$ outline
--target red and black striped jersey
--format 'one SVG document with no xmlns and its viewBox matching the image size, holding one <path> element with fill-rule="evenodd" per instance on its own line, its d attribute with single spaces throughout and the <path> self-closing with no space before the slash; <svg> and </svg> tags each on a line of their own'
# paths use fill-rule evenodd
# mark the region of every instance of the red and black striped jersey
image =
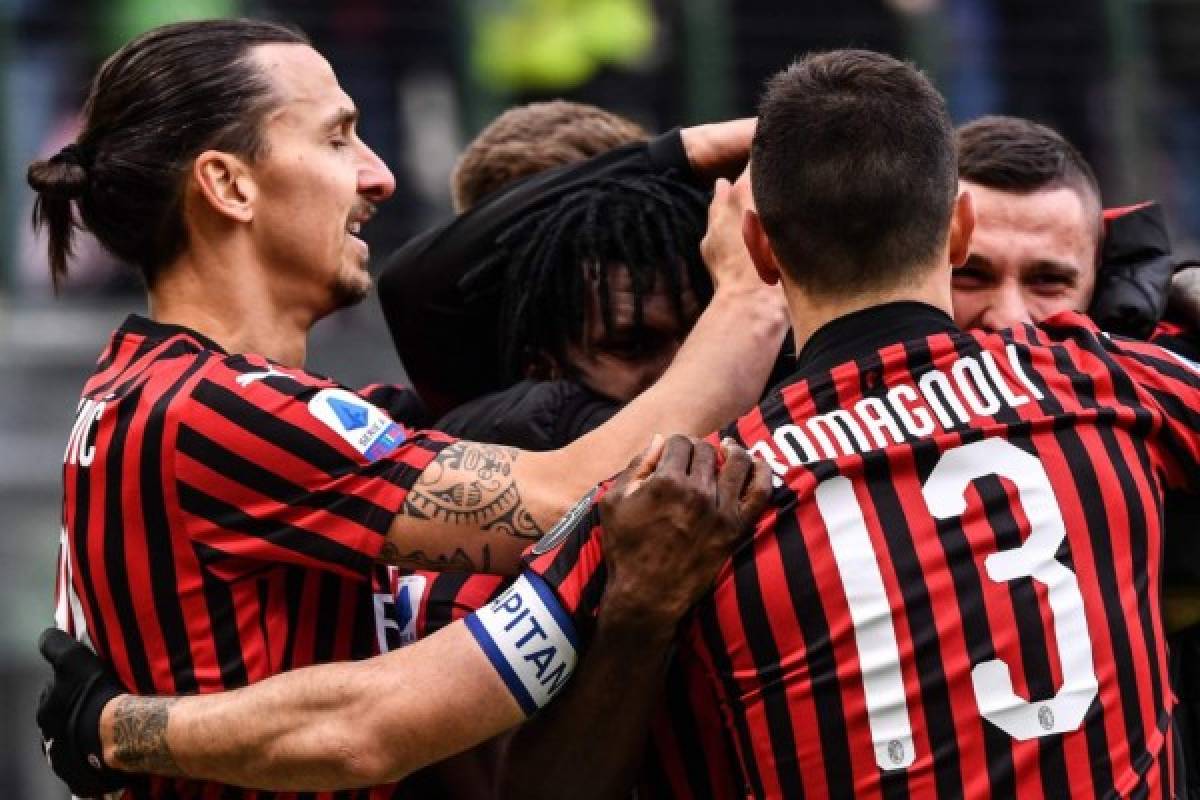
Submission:
<svg viewBox="0 0 1200 800">
<path fill-rule="evenodd" d="M 898 302 L 845 316 L 817 332 L 803 350 L 796 375 L 725 432 L 765 458 L 777 475 L 772 505 L 682 629 L 677 657 L 697 663 L 706 675 L 750 794 L 763 797 L 1033 797 L 1165 795 L 1170 791 L 1170 688 L 1158 599 L 1164 490 L 1200 490 L 1200 375 L 1195 364 L 1152 345 L 1108 336 L 1076 313 L 999 334 L 958 331 L 946 315 L 919 304 Z M 557 548 L 529 560 L 571 609 L 592 614 L 604 587 L 602 534 L 595 512 L 585 517 Z"/>
<path fill-rule="evenodd" d="M 91 645 L 133 692 L 146 695 L 207 693 L 241 686 L 283 671 L 316 663 L 368 657 L 396 644 L 398 629 L 389 570 L 376 564 L 388 530 L 415 478 L 450 439 L 407 430 L 358 394 L 302 370 L 284 368 L 258 356 L 229 355 L 197 332 L 132 316 L 114 334 L 85 387 L 64 459 L 63 533 L 57 594 L 57 623 Z M 128 797 L 260 797 L 264 794 L 208 784 L 157 779 L 130 789 Z M 392 787 L 320 795 L 344 798 L 390 798 Z"/>
</svg>

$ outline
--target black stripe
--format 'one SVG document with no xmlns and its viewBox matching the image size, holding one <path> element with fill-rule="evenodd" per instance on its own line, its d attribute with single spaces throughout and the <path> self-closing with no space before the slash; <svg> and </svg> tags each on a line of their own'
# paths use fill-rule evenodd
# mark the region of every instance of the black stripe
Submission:
<svg viewBox="0 0 1200 800">
<path fill-rule="evenodd" d="M 707 800 L 713 797 L 713 788 L 710 783 L 705 747 L 697 735 L 697 723 L 693 710 L 693 699 L 689 691 L 689 683 L 685 671 L 680 668 L 678 659 L 672 658 L 669 665 L 660 705 L 664 706 L 669 719 L 670 731 L 678 750 L 678 766 L 686 777 L 690 797 Z M 649 762 L 659 768 L 665 756 L 659 754 L 657 758 L 652 758 Z M 664 773 L 660 772 L 664 793 L 670 784 Z M 715 701 L 706 698 L 707 703 Z"/>
<path fill-rule="evenodd" d="M 73 573 L 78 576 L 78 584 L 82 586 L 90 618 L 91 627 L 88 634 L 97 652 L 112 662 L 112 653 L 106 621 L 97 597 L 95 580 L 92 575 L 91 562 L 87 552 L 89 539 L 95 535 L 103 536 L 103 531 L 91 532 L 88 524 L 91 502 L 91 467 L 77 467 L 75 471 L 75 499 L 73 519 L 67 521 L 70 526 L 68 543 L 71 548 L 71 565 Z M 94 468 L 101 467 L 93 461 Z"/>
<path fill-rule="evenodd" d="M 363 497 L 325 489 L 314 490 L 292 482 L 267 468 L 254 463 L 229 450 L 187 424 L 180 424 L 177 442 L 178 450 L 217 473 L 238 483 L 285 506 L 312 508 L 337 516 L 385 535 L 395 517 L 396 511 L 376 504 Z"/>
<path fill-rule="evenodd" d="M 216 577 L 209 570 L 201 570 L 203 589 L 212 632 L 212 641 L 222 679 L 222 685 L 226 688 L 237 688 L 248 684 L 248 675 L 240 640 L 238 612 L 233 601 L 231 584 Z M 203 542 L 194 541 L 193 546 L 202 562 L 211 563 L 219 554 Z"/>
<path fill-rule="evenodd" d="M 139 619 L 134 608 L 125 551 L 125 524 L 122 506 L 123 496 L 129 489 L 128 482 L 138 479 L 124 470 L 124 454 L 127 440 L 140 400 L 140 388 L 114 408 L 117 416 L 113 432 L 106 452 L 104 512 L 104 560 L 110 592 L 119 622 L 134 689 L 139 694 L 155 694 L 156 690 L 147 657 L 147 650 L 139 628 Z"/>
<path fill-rule="evenodd" d="M 257 406 L 223 386 L 203 378 L 192 393 L 193 399 L 256 436 L 305 461 L 334 478 L 358 468 L 358 462 L 314 435 Z"/>
<path fill-rule="evenodd" d="M 341 602 L 342 581 L 333 573 L 323 573 L 318 579 L 318 600 L 316 613 L 317 619 L 330 621 L 347 619 L 342 615 Z M 316 627 L 314 643 L 313 663 L 328 663 L 336 659 L 334 651 L 336 628 L 335 624 L 323 624 Z"/>
<path fill-rule="evenodd" d="M 203 355 L 193 361 L 171 386 L 156 399 L 144 424 L 142 444 L 138 467 L 140 473 L 141 503 L 152 593 L 160 627 L 178 694 L 195 694 L 199 688 L 191 655 L 188 632 L 180 600 L 170 520 L 167 512 L 162 473 L 164 449 L 164 429 L 168 408 L 185 384 L 207 362 L 207 357 Z"/>
<path fill-rule="evenodd" d="M 729 705 L 738 745 L 743 757 L 740 762 L 748 772 L 746 776 L 756 798 L 765 796 L 754 747 L 754 740 L 749 728 L 739 689 L 733 677 L 728 649 L 715 614 L 715 606 L 710 597 L 698 607 L 696 617 L 705 649 L 711 658 L 717 679 L 721 682 L 725 700 Z"/>
<path fill-rule="evenodd" d="M 390 582 L 387 576 L 387 566 L 375 564 L 373 581 L 366 583 L 355 583 L 354 590 L 353 608 L 342 610 L 342 615 L 338 619 L 351 624 L 350 651 L 349 657 L 356 660 L 371 657 L 381 652 L 376 625 L 377 621 L 374 602 L 375 587 L 389 587 L 388 593 L 390 594 Z"/>
<path fill-rule="evenodd" d="M 420 635 L 428 636 L 452 623 L 454 619 L 453 613 L 458 604 L 459 593 L 473 574 L 465 572 L 447 572 L 438 574 L 428 581 L 425 604 L 426 610 L 425 625 Z"/>
<path fill-rule="evenodd" d="M 307 578 L 317 573 L 297 567 L 286 567 L 284 575 L 284 597 L 287 616 L 287 627 L 283 658 L 283 671 L 311 663 L 305 654 L 296 656 L 297 632 L 303 621 L 299 619 L 301 606 Z"/>
<path fill-rule="evenodd" d="M 204 492 L 179 479 L 177 483 L 180 507 L 185 511 L 196 515 L 223 529 L 265 541 L 313 560 L 344 566 L 365 576 L 373 563 L 372 559 L 362 552 L 346 546 L 332 539 L 275 520 L 252 517 L 244 511 Z M 215 558 L 225 558 L 229 556 L 216 549 L 206 550 L 206 555 Z"/>
<path fill-rule="evenodd" d="M 1164 350 L 1156 344 L 1138 343 L 1141 347 L 1131 346 L 1132 342 L 1127 341 L 1121 342 L 1110 340 L 1111 346 L 1103 348 L 1118 358 L 1126 358 L 1135 361 L 1167 378 L 1188 386 L 1197 387 L 1200 383 L 1200 374 L 1190 368 L 1171 355 L 1171 351 Z M 1099 346 L 1104 347 L 1104 343 L 1100 341 Z M 1158 349 L 1157 353 L 1151 350 Z"/>
</svg>

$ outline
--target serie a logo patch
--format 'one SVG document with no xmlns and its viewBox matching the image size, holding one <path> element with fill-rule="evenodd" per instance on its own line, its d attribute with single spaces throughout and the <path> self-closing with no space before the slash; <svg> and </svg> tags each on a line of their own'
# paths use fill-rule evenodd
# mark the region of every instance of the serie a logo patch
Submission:
<svg viewBox="0 0 1200 800">
<path fill-rule="evenodd" d="M 383 411 L 352 392 L 335 387 L 319 390 L 309 401 L 308 408 L 315 417 L 338 434 L 369 461 L 373 462 L 395 450 L 406 438 L 403 429 L 388 417 Z"/>
</svg>

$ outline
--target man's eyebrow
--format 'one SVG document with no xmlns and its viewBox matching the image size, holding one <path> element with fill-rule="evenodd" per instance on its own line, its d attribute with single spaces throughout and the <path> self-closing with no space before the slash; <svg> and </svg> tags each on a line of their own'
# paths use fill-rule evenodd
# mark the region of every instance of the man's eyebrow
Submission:
<svg viewBox="0 0 1200 800">
<path fill-rule="evenodd" d="M 359 118 L 359 113 L 357 109 L 351 108 L 341 108 L 329 117 L 325 124 L 325 129 L 331 130 L 335 130 L 354 126 Z"/>
<path fill-rule="evenodd" d="M 1082 270 L 1077 266 L 1068 262 L 1065 262 L 1052 259 L 1040 259 L 1032 263 L 1033 270 L 1045 272 L 1051 272 L 1076 276 L 1081 274 Z"/>
<path fill-rule="evenodd" d="M 991 266 L 990 260 L 986 257 L 977 253 L 969 253 L 967 260 L 962 266 L 987 267 Z"/>
</svg>

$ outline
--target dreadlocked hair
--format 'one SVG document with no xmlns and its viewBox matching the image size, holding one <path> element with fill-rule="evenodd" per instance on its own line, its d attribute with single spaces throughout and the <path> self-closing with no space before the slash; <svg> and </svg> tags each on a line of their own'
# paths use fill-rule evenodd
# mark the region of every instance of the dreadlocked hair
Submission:
<svg viewBox="0 0 1200 800">
<path fill-rule="evenodd" d="M 628 268 L 633 291 L 635 336 L 642 336 L 644 298 L 661 275 L 680 321 L 686 323 L 682 290 L 689 285 L 702 305 L 712 297 L 712 283 L 698 249 L 706 227 L 708 194 L 670 175 L 644 174 L 598 180 L 578 185 L 533 211 L 500 236 L 496 253 L 482 269 L 498 271 L 501 277 L 498 330 L 502 366 L 508 378 L 518 380 L 528 359 L 544 351 L 563 363 L 567 344 L 583 338 L 591 280 L 596 282 L 605 333 L 611 333 L 615 323 L 608 268 L 618 264 Z"/>
</svg>

